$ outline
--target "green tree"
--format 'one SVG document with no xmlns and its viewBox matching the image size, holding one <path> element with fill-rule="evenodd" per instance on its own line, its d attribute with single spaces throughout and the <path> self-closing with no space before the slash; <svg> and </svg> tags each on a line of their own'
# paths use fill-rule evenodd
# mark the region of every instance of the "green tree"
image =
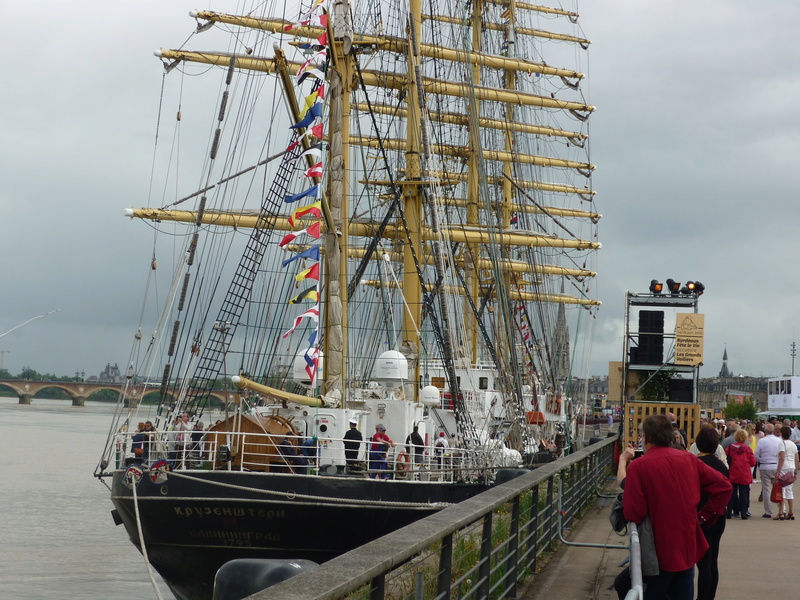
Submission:
<svg viewBox="0 0 800 600">
<path fill-rule="evenodd" d="M 748 398 L 746 399 L 740 404 L 731 399 L 723 411 L 723 413 L 726 419 L 744 419 L 752 421 L 756 419 L 757 410 L 752 400 Z"/>
<path fill-rule="evenodd" d="M 638 393 L 640 399 L 647 402 L 666 401 L 669 397 L 669 381 L 672 377 L 673 371 L 669 370 L 660 370 L 655 372 L 649 371 L 640 373 L 640 381 L 643 382 L 640 386 Z"/>
<path fill-rule="evenodd" d="M 31 380 L 35 381 L 41 379 L 41 375 L 35 370 L 28 366 L 24 366 L 21 373 L 18 375 L 19 379 Z"/>
</svg>

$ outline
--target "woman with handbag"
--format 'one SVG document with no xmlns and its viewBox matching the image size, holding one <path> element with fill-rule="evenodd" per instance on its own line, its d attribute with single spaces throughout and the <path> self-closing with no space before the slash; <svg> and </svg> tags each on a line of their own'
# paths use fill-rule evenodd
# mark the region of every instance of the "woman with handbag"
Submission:
<svg viewBox="0 0 800 600">
<path fill-rule="evenodd" d="M 725 450 L 727 456 L 730 473 L 729 478 L 733 486 L 733 490 L 726 514 L 726 518 L 736 517 L 744 520 L 749 517 L 750 493 L 750 486 L 752 482 L 752 469 L 756 464 L 756 458 L 750 446 L 746 443 L 748 435 L 745 429 L 738 429 L 734 435 L 734 443 L 728 446 Z"/>
<path fill-rule="evenodd" d="M 793 484 L 796 479 L 797 469 L 796 457 L 798 452 L 796 445 L 789 441 L 791 434 L 791 428 L 788 426 L 782 426 L 781 431 L 782 443 L 779 447 L 777 474 L 775 484 L 782 486 L 782 501 L 779 505 L 779 511 L 775 520 L 795 520 L 793 512 Z"/>
</svg>

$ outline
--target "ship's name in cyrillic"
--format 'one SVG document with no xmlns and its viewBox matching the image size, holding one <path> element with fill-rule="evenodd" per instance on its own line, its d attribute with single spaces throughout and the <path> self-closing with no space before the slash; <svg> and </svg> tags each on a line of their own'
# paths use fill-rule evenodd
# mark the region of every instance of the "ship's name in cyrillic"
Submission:
<svg viewBox="0 0 800 600">
<path fill-rule="evenodd" d="M 195 517 L 199 518 L 215 516 L 220 517 L 248 517 L 259 518 L 268 520 L 285 518 L 285 512 L 282 510 L 270 510 L 262 508 L 258 509 L 254 508 L 228 508 L 201 506 L 175 506 L 174 511 L 177 516 L 190 518 Z"/>
<path fill-rule="evenodd" d="M 273 542 L 279 542 L 281 538 L 280 534 L 276 533 L 271 533 L 247 531 L 196 530 L 189 530 L 188 533 L 191 538 L 207 540 L 219 540 L 223 542 L 225 546 L 251 547 L 254 543 Z"/>
</svg>

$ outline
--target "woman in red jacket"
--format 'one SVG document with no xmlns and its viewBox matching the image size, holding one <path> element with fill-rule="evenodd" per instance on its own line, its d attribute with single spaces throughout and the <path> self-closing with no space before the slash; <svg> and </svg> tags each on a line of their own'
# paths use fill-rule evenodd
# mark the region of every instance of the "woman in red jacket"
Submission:
<svg viewBox="0 0 800 600">
<path fill-rule="evenodd" d="M 747 519 L 749 515 L 750 487 L 752 480 L 752 468 L 757 464 L 753 451 L 746 442 L 748 435 L 745 429 L 740 429 L 735 432 L 734 443 L 726 448 L 726 453 L 728 460 L 730 481 L 733 485 L 733 490 L 726 514 L 728 520 L 732 517 Z"/>
</svg>

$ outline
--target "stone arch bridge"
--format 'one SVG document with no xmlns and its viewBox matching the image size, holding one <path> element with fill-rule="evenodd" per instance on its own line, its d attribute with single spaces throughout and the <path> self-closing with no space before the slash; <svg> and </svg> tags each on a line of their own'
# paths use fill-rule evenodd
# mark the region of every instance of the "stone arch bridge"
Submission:
<svg viewBox="0 0 800 600">
<path fill-rule="evenodd" d="M 17 394 L 20 404 L 30 404 L 36 395 L 44 389 L 55 388 L 62 390 L 71 398 L 73 406 L 84 406 L 85 402 L 93 394 L 102 390 L 111 390 L 118 393 L 124 388 L 124 384 L 72 382 L 66 381 L 40 381 L 13 379 L 0 379 L 0 388 L 8 388 Z M 157 388 L 146 388 L 146 392 L 142 394 L 143 388 L 135 385 L 133 390 L 129 389 L 127 402 L 139 403 L 143 396 L 158 392 Z M 235 392 L 223 390 L 213 390 L 207 395 L 216 399 L 222 404 L 235 402 Z"/>
</svg>

